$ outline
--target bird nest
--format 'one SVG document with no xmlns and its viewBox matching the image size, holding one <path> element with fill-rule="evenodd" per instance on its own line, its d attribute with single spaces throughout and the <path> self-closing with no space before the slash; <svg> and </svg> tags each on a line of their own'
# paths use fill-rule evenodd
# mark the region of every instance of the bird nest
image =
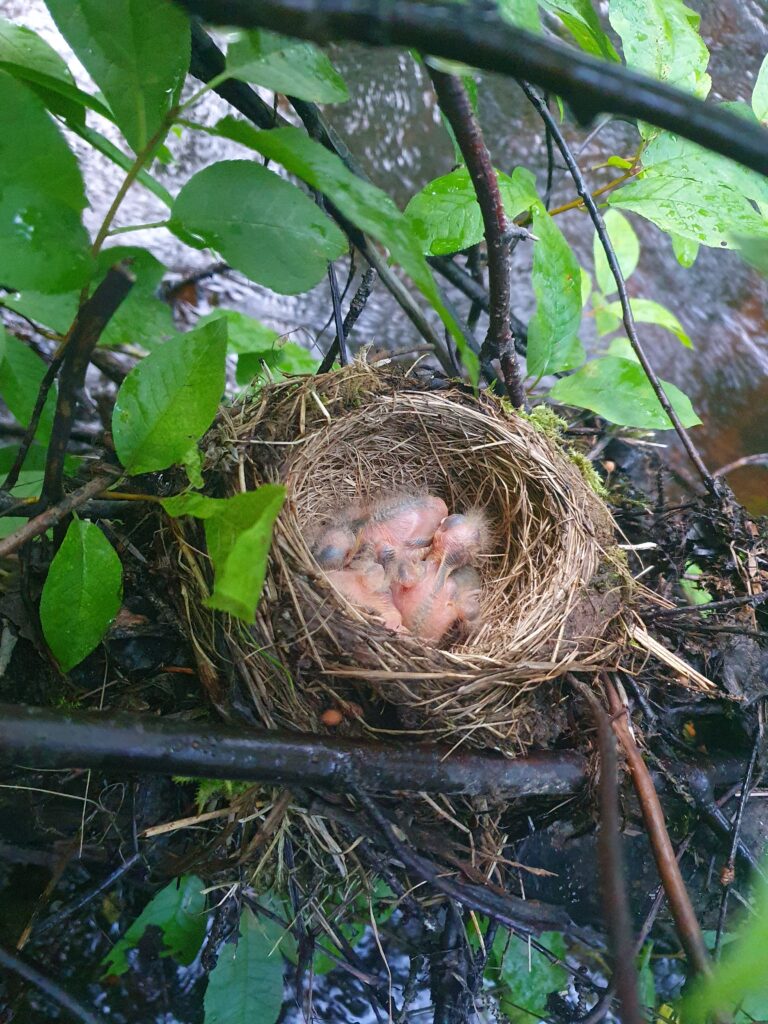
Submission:
<svg viewBox="0 0 768 1024">
<path fill-rule="evenodd" d="M 208 491 L 222 496 L 276 482 L 286 485 L 286 502 L 275 526 L 263 594 L 252 627 L 204 609 L 202 600 L 211 574 L 203 553 L 187 582 L 198 594 L 185 603 L 201 670 L 219 706 L 246 708 L 264 726 L 313 733 L 410 735 L 429 740 L 491 748 L 510 754 L 555 741 L 566 725 L 557 679 L 567 672 L 592 672 L 617 661 L 621 643 L 620 614 L 627 578 L 609 511 L 562 444 L 533 421 L 489 395 L 474 395 L 459 386 L 437 391 L 402 372 L 378 370 L 361 361 L 339 371 L 268 386 L 254 399 L 224 410 L 207 439 Z M 470 631 L 433 645 L 407 633 L 392 633 L 380 619 L 348 603 L 313 558 L 310 539 L 318 523 L 334 517 L 342 506 L 398 491 L 428 493 L 442 498 L 452 512 L 483 509 L 492 538 L 477 567 L 482 579 L 482 615 Z M 185 529 L 187 551 L 203 547 L 191 522 Z"/>
</svg>

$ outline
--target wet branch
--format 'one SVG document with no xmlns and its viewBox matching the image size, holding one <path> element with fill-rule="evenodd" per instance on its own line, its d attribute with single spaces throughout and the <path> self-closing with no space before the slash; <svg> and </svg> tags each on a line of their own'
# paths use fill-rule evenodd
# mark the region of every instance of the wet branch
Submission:
<svg viewBox="0 0 768 1024">
<path fill-rule="evenodd" d="M 586 184 L 580 169 L 554 118 L 543 101 L 527 82 L 521 80 L 520 84 L 527 97 L 539 114 L 564 159 L 578 192 L 594 225 L 616 284 L 622 309 L 624 326 L 631 345 L 662 407 L 672 423 L 697 471 L 710 492 L 715 492 L 716 484 L 676 413 L 639 340 L 622 271 L 606 229 L 604 221 Z"/>
<path fill-rule="evenodd" d="M 106 489 L 114 481 L 114 477 L 104 475 L 93 479 L 77 490 L 64 497 L 61 501 L 40 513 L 0 541 L 0 559 L 11 555 L 29 541 L 43 534 L 60 523 L 75 510 Z M 10 514 L 14 509 L 10 509 L 4 514 Z"/>
<path fill-rule="evenodd" d="M 176 0 L 181 6 L 213 23 L 265 28 L 318 42 L 353 40 L 376 46 L 412 47 L 432 55 L 462 61 L 475 67 L 525 79 L 568 101 L 582 123 L 602 112 L 637 118 L 676 133 L 762 173 L 768 175 L 768 132 L 721 108 L 620 65 L 593 57 L 558 41 L 511 26 L 500 18 L 495 5 L 426 4 L 405 0 L 376 3 L 368 0 L 229 0 Z"/>
<path fill-rule="evenodd" d="M 598 792 L 599 798 L 599 825 L 598 848 L 604 920 L 608 931 L 613 962 L 613 983 L 621 1008 L 619 1018 L 623 1024 L 642 1024 L 643 1019 L 639 1001 L 637 972 L 635 966 L 635 946 L 621 850 L 618 777 L 618 767 L 615 741 L 608 716 L 591 690 L 573 677 L 569 677 L 588 702 L 596 725 L 600 765 Z"/>
<path fill-rule="evenodd" d="M 498 358 L 509 397 L 516 408 L 524 406 L 525 397 L 510 323 L 509 242 L 506 217 L 496 175 L 466 89 L 460 78 L 427 66 L 441 108 L 451 126 L 474 187 L 483 220 L 487 251 L 489 290 L 489 327 L 480 355 L 483 360 Z"/>
<path fill-rule="evenodd" d="M 104 1018 L 93 1014 L 56 982 L 45 975 L 35 967 L 4 948 L 0 946 L 0 967 L 7 971 L 11 971 L 27 982 L 33 985 L 50 1000 L 67 1012 L 69 1016 L 86 1024 L 103 1024 Z"/>
<path fill-rule="evenodd" d="M 663 811 L 653 781 L 629 727 L 626 709 L 613 685 L 609 681 L 606 685 L 612 719 L 613 730 L 624 752 L 649 836 L 656 863 L 678 934 L 693 974 L 709 974 L 711 970 L 710 958 L 679 867 L 667 830 Z"/>
<path fill-rule="evenodd" d="M 0 765 L 22 763 L 51 768 L 73 767 L 159 774 L 297 784 L 344 792 L 359 783 L 374 791 L 420 791 L 460 795 L 485 795 L 502 799 L 532 795 L 571 795 L 579 790 L 585 781 L 585 763 L 581 755 L 569 752 L 543 752 L 516 759 L 458 752 L 446 758 L 446 751 L 437 747 L 413 745 L 398 746 L 323 736 L 304 736 L 291 733 L 245 731 L 213 725 L 191 730 L 186 723 L 146 717 L 78 712 L 57 713 L 29 706 L 0 705 Z"/>
<path fill-rule="evenodd" d="M 83 386 L 91 354 L 109 321 L 132 288 L 136 279 L 128 268 L 126 261 L 111 268 L 92 296 L 80 308 L 65 347 L 61 371 L 58 398 L 47 456 L 41 499 L 47 506 L 57 503 L 63 498 L 62 482 L 66 450 L 75 416 L 78 396 Z"/>
</svg>

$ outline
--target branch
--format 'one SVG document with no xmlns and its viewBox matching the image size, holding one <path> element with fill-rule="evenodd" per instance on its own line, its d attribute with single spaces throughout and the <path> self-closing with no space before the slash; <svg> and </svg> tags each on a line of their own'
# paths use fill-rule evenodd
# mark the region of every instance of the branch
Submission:
<svg viewBox="0 0 768 1024">
<path fill-rule="evenodd" d="M 77 405 L 77 397 L 83 386 L 91 354 L 107 324 L 133 286 L 135 279 L 125 263 L 120 263 L 110 269 L 94 293 L 79 310 L 64 350 L 57 404 L 47 456 L 42 492 L 42 501 L 50 505 L 59 502 L 63 496 L 62 481 L 65 456 Z"/>
<path fill-rule="evenodd" d="M 663 811 L 650 774 L 628 725 L 627 711 L 612 684 L 606 684 L 612 718 L 613 730 L 624 751 L 643 816 L 659 874 L 664 888 L 677 931 L 693 974 L 711 974 L 710 959 L 667 831 Z"/>
<path fill-rule="evenodd" d="M 352 299 L 342 326 L 343 337 L 348 338 L 364 308 L 372 290 L 376 277 L 376 272 L 370 265 L 363 275 L 355 294 Z M 325 355 L 317 372 L 322 373 L 329 371 L 338 353 L 340 336 L 337 331 L 336 337 Z"/>
<path fill-rule="evenodd" d="M 624 326 L 631 345 L 648 379 L 659 402 L 672 423 L 697 471 L 710 492 L 716 493 L 717 484 L 707 469 L 667 396 L 640 343 L 623 275 L 602 217 L 586 184 L 579 167 L 554 118 L 542 100 L 526 82 L 521 81 L 520 85 L 530 101 L 540 115 L 565 161 L 580 196 L 594 225 L 616 284 L 622 308 Z"/>
<path fill-rule="evenodd" d="M 599 824 L 598 849 L 604 920 L 608 931 L 613 962 L 613 983 L 621 1008 L 619 1018 L 623 1024 L 643 1024 L 639 1001 L 637 972 L 635 966 L 635 944 L 632 937 L 632 922 L 627 894 L 620 838 L 618 771 L 615 740 L 608 717 L 599 701 L 589 687 L 570 675 L 569 679 L 578 689 L 589 703 L 596 725 L 600 761 L 599 792 Z"/>
<path fill-rule="evenodd" d="M 213 23 L 265 28 L 317 42 L 353 40 L 373 45 L 415 48 L 432 55 L 465 62 L 472 66 L 527 80 L 567 100 L 582 123 L 602 111 L 637 118 L 669 130 L 764 174 L 768 174 L 768 133 L 721 108 L 617 64 L 600 60 L 545 36 L 518 29 L 501 20 L 495 9 L 482 8 L 476 4 L 442 6 L 405 0 L 376 3 L 366 0 L 225 0 L 175 0 L 189 11 Z"/>
<path fill-rule="evenodd" d="M 580 754 L 542 752 L 515 759 L 479 754 L 455 753 L 446 758 L 446 750 L 431 746 L 393 745 L 322 736 L 304 736 L 290 733 L 246 731 L 210 725 L 194 731 L 184 723 L 146 717 L 78 712 L 58 713 L 30 706 L 0 705 L 0 764 L 23 763 L 57 768 L 74 767 L 208 778 L 222 778 L 317 786 L 345 793 L 352 784 L 363 784 L 375 791 L 417 791 L 463 795 L 485 795 L 502 799 L 532 795 L 571 795 L 579 791 L 585 780 L 585 763 Z"/>
<path fill-rule="evenodd" d="M 9 556 L 29 541 L 41 535 L 64 520 L 71 512 L 103 491 L 113 482 L 114 477 L 105 475 L 94 479 L 77 490 L 68 495 L 57 504 L 52 506 L 33 518 L 0 541 L 0 559 Z M 9 510 L 4 514 L 8 514 L 13 510 Z"/>
<path fill-rule="evenodd" d="M 0 946 L 0 967 L 13 972 L 34 986 L 49 999 L 66 1011 L 74 1018 L 85 1024 L 103 1024 L 104 1018 L 93 1014 L 56 982 L 46 976 L 35 967 L 27 963 L 4 948 Z"/>
<path fill-rule="evenodd" d="M 472 180 L 483 220 L 487 250 L 489 289 L 489 327 L 480 354 L 485 359 L 498 358 L 509 397 L 516 408 L 522 408 L 525 398 L 509 318 L 510 296 L 509 271 L 509 241 L 506 234 L 507 223 L 497 178 L 478 122 L 473 110 L 466 88 L 458 76 L 447 74 L 427 66 L 441 108 L 450 124 Z"/>
</svg>

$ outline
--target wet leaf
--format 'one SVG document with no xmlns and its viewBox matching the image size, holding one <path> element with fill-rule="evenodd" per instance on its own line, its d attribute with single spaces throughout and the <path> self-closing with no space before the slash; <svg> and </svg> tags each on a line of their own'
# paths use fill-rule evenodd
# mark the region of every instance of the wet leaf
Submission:
<svg viewBox="0 0 768 1024">
<path fill-rule="evenodd" d="M 679 0 L 610 0 L 609 21 L 621 39 L 627 65 L 693 94 L 702 99 L 708 95 L 712 81 L 706 71 L 709 60 L 709 52 L 699 33 L 700 16 Z"/>
<path fill-rule="evenodd" d="M 420 246 L 407 221 L 388 195 L 373 185 L 354 175 L 337 156 L 295 127 L 250 132 L 247 144 L 327 196 L 348 220 L 388 248 L 392 259 L 403 268 L 440 316 L 453 335 L 464 363 L 473 381 L 477 381 L 478 359 L 466 343 L 460 326 L 451 311 L 444 305 Z"/>
<path fill-rule="evenodd" d="M 618 61 L 619 57 L 613 45 L 603 29 L 590 0 L 539 0 L 540 6 L 558 16 L 579 47 L 586 52 L 613 61 Z"/>
<path fill-rule="evenodd" d="M 605 225 L 625 280 L 629 278 L 636 268 L 639 260 L 640 250 L 639 240 L 629 220 L 616 210 L 608 209 L 604 216 Z M 599 287 L 606 296 L 617 292 L 617 285 L 608 264 L 604 249 L 596 232 L 593 238 L 593 250 L 596 279 Z"/>
<path fill-rule="evenodd" d="M 172 956 L 183 965 L 191 964 L 202 944 L 206 928 L 204 885 L 201 879 L 193 875 L 185 875 L 173 880 L 156 894 L 102 962 L 105 967 L 105 975 L 121 975 L 130 967 L 125 954 L 137 946 L 148 926 L 155 926 L 161 930 L 163 943 L 162 956 Z"/>
<path fill-rule="evenodd" d="M 766 55 L 761 65 L 753 91 L 751 101 L 752 109 L 757 119 L 764 124 L 768 121 L 768 55 Z"/>
<path fill-rule="evenodd" d="M 117 554 L 100 529 L 95 524 L 75 518 L 70 525 L 62 543 L 50 566 L 43 589 L 40 604 L 40 620 L 46 642 L 63 671 L 67 672 L 82 661 L 97 646 L 120 607 L 122 596 L 122 567 Z"/>
<path fill-rule="evenodd" d="M 703 181 L 688 171 L 685 164 L 677 160 L 670 160 L 652 166 L 611 195 L 608 200 L 611 206 L 626 209 L 641 215 L 661 228 L 698 243 L 714 247 L 735 247 L 731 236 L 739 234 L 768 237 L 768 222 L 759 214 L 745 197 L 733 188 L 714 180 Z"/>
<path fill-rule="evenodd" d="M 328 262 L 340 257 L 347 249 L 346 239 L 337 226 L 298 188 L 266 168 L 251 161 L 237 160 L 219 162 L 199 172 L 182 188 L 173 206 L 170 228 L 184 241 L 191 234 L 220 253 L 231 265 L 253 280 L 283 294 L 296 294 L 310 289 L 325 277 Z"/>
<path fill-rule="evenodd" d="M 484 236 L 482 216 L 468 170 L 463 166 L 430 182 L 409 201 L 404 214 L 414 234 L 419 239 L 423 253 L 434 255 L 450 254 L 466 249 L 482 240 Z M 530 207 L 535 195 L 531 193 L 531 182 L 518 168 L 511 177 L 501 172 L 497 172 L 499 187 L 507 217 L 511 220 Z"/>
<path fill-rule="evenodd" d="M 497 0 L 499 13 L 504 20 L 517 27 L 534 32 L 541 32 L 541 26 L 539 17 L 537 0 Z"/>
<path fill-rule="evenodd" d="M 18 422 L 24 426 L 29 424 L 38 395 L 41 383 L 47 368 L 43 360 L 17 338 L 8 334 L 0 327 L 0 350 L 2 357 L 0 364 L 0 395 Z M 36 440 L 46 443 L 50 435 L 55 410 L 56 390 L 55 384 L 51 389 L 45 403 L 36 435 Z"/>
<path fill-rule="evenodd" d="M 530 947 L 525 941 L 502 931 L 496 937 L 489 961 L 487 976 L 492 981 L 499 979 L 499 1003 L 502 1011 L 512 1024 L 527 1024 L 546 1015 L 548 996 L 565 988 L 568 980 L 568 974 L 564 967 L 553 963 L 541 953 Z M 566 953 L 564 938 L 560 932 L 543 932 L 537 940 L 559 958 L 564 958 Z"/>
<path fill-rule="evenodd" d="M 621 425 L 650 429 L 671 429 L 672 425 L 654 393 L 640 364 L 632 360 L 613 356 L 604 356 L 590 361 L 570 376 L 558 380 L 549 395 L 558 402 L 592 410 L 609 421 Z M 687 396 L 671 383 L 660 381 L 684 427 L 691 427 L 701 423 Z"/>
<path fill-rule="evenodd" d="M 682 345 L 688 348 L 693 348 L 691 341 L 676 316 L 659 303 L 653 300 L 638 298 L 631 298 L 630 305 L 634 318 L 638 322 L 658 325 L 675 335 Z M 606 312 L 615 316 L 620 320 L 622 315 L 621 304 L 618 300 L 608 304 L 605 308 Z"/>
<path fill-rule="evenodd" d="M 252 624 L 263 585 L 274 523 L 284 502 L 285 487 L 266 483 L 254 491 L 239 493 L 225 499 L 210 498 L 197 494 L 187 494 L 165 500 L 161 503 L 170 516 L 190 515 L 203 520 L 207 547 L 214 569 L 214 590 L 206 602 L 209 607 L 228 612 Z"/>
<path fill-rule="evenodd" d="M 188 461 L 190 451 L 212 422 L 224 391 L 226 347 L 226 322 L 220 319 L 197 330 L 178 336 L 159 347 L 134 367 L 124 381 L 117 395 L 112 424 L 116 452 L 126 470 L 132 475 L 164 469 L 176 463 Z"/>
<path fill-rule="evenodd" d="M 243 353 L 238 358 L 236 374 L 237 384 L 244 385 L 251 383 L 255 380 L 264 380 L 270 377 L 277 381 L 282 380 L 285 376 L 314 373 L 319 365 L 319 360 L 301 346 L 291 342 L 286 342 L 261 353 Z M 264 364 L 269 369 L 269 375 L 264 371 Z"/>
<path fill-rule="evenodd" d="M 256 1007 L 259 1024 L 274 1024 L 280 1015 L 283 999 L 283 960 L 279 947 L 283 931 L 276 923 L 258 918 L 246 907 L 241 915 L 239 939 L 224 945 L 215 968 L 211 972 L 204 998 L 204 1024 L 252 1024 Z"/>
<path fill-rule="evenodd" d="M 190 36 L 189 21 L 180 8 L 166 0 L 113 0 L 106 4 L 101 0 L 46 0 L 46 4 L 59 30 L 102 92 L 115 115 L 115 120 L 134 152 L 141 152 L 160 128 L 167 113 L 175 102 L 189 66 L 190 54 Z"/>
<path fill-rule="evenodd" d="M 5 72 L 0 70 L 0 280 L 7 287 L 53 292 L 81 286 L 91 273 L 90 242 L 81 220 L 81 213 L 86 204 L 83 181 L 75 158 L 37 95 L 28 87 Z"/>
<path fill-rule="evenodd" d="M 538 198 L 532 208 L 533 220 L 530 230 L 540 241 L 534 242 L 532 283 L 537 304 L 535 313 L 528 326 L 527 370 L 529 375 L 538 377 L 578 366 L 584 360 L 584 350 L 578 336 L 582 313 L 581 284 L 582 280 L 581 269 L 567 241 Z"/>
<path fill-rule="evenodd" d="M 273 350 L 279 337 L 278 332 L 264 325 L 256 319 L 238 311 L 220 308 L 199 318 L 196 326 L 200 327 L 222 318 L 226 320 L 228 337 L 228 351 L 235 353 L 265 353 Z"/>
<path fill-rule="evenodd" d="M 349 95 L 345 82 L 323 51 L 313 44 L 286 37 L 265 30 L 256 29 L 242 33 L 227 49 L 226 68 L 235 77 L 290 96 L 319 103 L 337 103 L 347 101 Z"/>
</svg>

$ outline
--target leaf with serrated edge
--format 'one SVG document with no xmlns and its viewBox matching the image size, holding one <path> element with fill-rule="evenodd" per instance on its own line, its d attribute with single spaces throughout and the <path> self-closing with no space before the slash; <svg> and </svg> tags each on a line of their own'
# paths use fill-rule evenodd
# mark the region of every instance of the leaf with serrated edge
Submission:
<svg viewBox="0 0 768 1024">
<path fill-rule="evenodd" d="M 47 644 L 64 672 L 68 671 L 83 660 L 97 646 L 120 607 L 122 596 L 122 568 L 118 556 L 105 536 L 96 525 L 84 520 L 74 519 L 70 525 L 59 550 L 51 563 L 42 592 L 40 607 L 40 621 Z"/>
</svg>

